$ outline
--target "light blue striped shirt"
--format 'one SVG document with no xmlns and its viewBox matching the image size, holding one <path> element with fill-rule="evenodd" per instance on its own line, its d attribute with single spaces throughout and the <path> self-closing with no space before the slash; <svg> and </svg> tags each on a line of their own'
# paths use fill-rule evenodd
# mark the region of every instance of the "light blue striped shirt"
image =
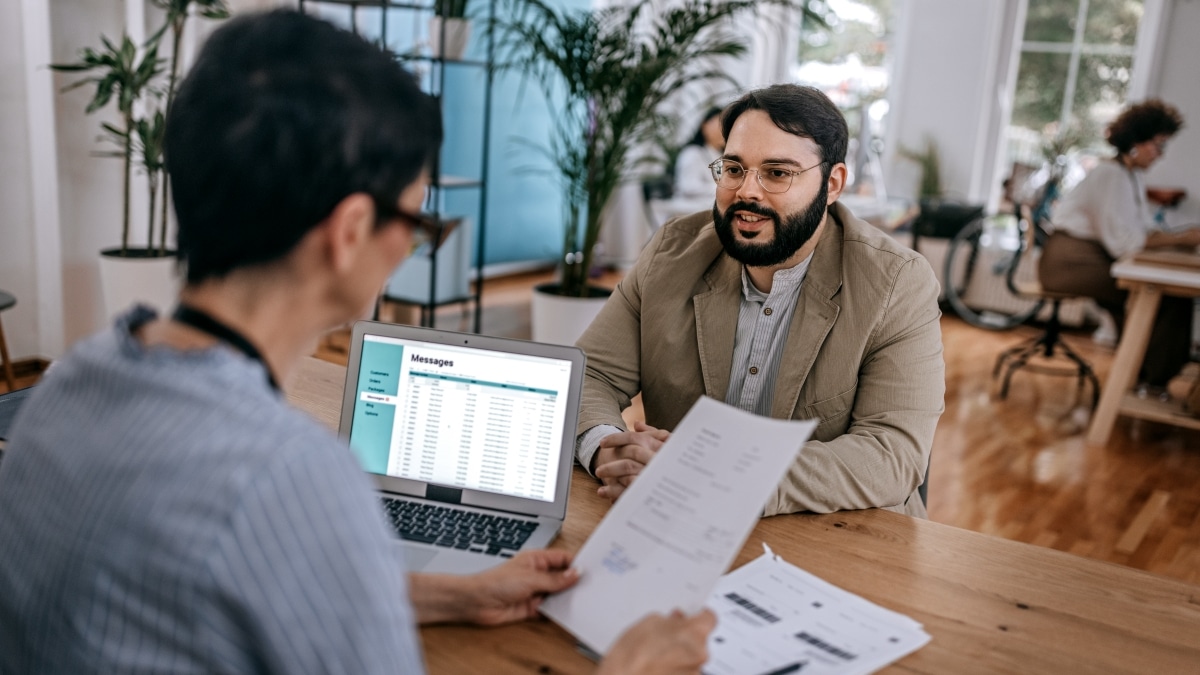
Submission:
<svg viewBox="0 0 1200 675">
<path fill-rule="evenodd" d="M 329 431 L 288 405 L 268 385 L 263 367 L 224 347 L 189 352 L 141 346 L 130 330 L 153 316 L 146 310 L 136 310 L 119 320 L 115 329 L 86 340 L 52 368 L 19 415 L 0 470 L 0 673 L 99 672 L 193 673 L 234 672 L 420 673 L 423 669 L 399 551 L 386 531 L 373 489 L 347 448 Z"/>
</svg>

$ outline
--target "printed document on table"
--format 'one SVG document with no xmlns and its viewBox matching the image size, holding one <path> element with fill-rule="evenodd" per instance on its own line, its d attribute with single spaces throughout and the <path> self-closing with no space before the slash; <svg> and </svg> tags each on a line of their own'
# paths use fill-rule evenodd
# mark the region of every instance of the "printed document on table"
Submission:
<svg viewBox="0 0 1200 675">
<path fill-rule="evenodd" d="M 547 599 L 540 610 L 597 653 L 605 654 L 622 631 L 651 612 L 667 613 L 676 607 L 690 614 L 700 609 L 723 572 L 727 569 L 760 516 L 764 504 L 816 426 L 814 421 L 798 422 L 759 417 L 704 396 L 698 400 L 653 459 L 609 511 L 576 556 L 574 564 L 583 574 L 575 587 Z"/>
<path fill-rule="evenodd" d="M 719 621 L 708 641 L 709 660 L 702 669 L 703 675 L 780 675 L 787 673 L 842 675 L 872 672 L 922 647 L 931 640 L 920 624 L 910 618 L 878 606 L 778 558 L 768 548 L 764 555 L 721 578 L 709 598 L 708 607 L 716 613 Z"/>
</svg>

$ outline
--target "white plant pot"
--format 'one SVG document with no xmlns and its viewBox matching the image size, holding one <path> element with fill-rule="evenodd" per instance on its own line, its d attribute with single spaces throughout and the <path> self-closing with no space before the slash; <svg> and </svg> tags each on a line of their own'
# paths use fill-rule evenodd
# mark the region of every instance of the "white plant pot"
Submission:
<svg viewBox="0 0 1200 675">
<path fill-rule="evenodd" d="M 162 257 L 120 257 L 117 249 L 109 249 L 101 252 L 100 266 L 101 287 L 105 313 L 110 320 L 137 303 L 145 304 L 155 308 L 160 314 L 169 310 L 175 303 L 181 282 L 177 269 L 177 258 L 173 255 Z M 145 250 L 133 250 L 144 255 Z"/>
<path fill-rule="evenodd" d="M 582 298 L 557 295 L 546 291 L 553 284 L 543 284 L 534 288 L 531 307 L 532 339 L 537 342 L 567 345 L 573 345 L 596 317 L 607 300 L 607 296 Z"/>
<path fill-rule="evenodd" d="M 470 34 L 470 24 L 467 19 L 459 18 L 446 18 L 435 16 L 430 19 L 429 32 L 432 55 L 437 58 L 456 60 L 462 59 L 465 53 Z M 443 20 L 445 23 L 443 32 Z M 444 47 L 442 41 L 444 36 Z"/>
</svg>

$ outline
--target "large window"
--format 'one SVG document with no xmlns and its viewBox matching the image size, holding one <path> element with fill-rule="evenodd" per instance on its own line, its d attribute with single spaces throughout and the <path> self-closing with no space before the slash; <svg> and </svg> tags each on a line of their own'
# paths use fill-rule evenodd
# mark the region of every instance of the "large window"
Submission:
<svg viewBox="0 0 1200 675">
<path fill-rule="evenodd" d="M 1010 161 L 1038 165 L 1067 150 L 1098 154 L 1104 153 L 1103 129 L 1126 102 L 1134 65 L 1135 42 L 1143 12 L 1143 0 L 1028 0 L 1022 40 L 1011 122 L 1007 134 L 1007 154 Z"/>
<path fill-rule="evenodd" d="M 890 62 L 889 46 L 891 37 L 893 12 L 903 0 L 808 0 L 804 5 L 798 61 L 792 74 L 795 81 L 821 88 L 844 112 L 853 138 L 848 154 L 848 165 L 851 171 L 849 191 L 883 194 L 882 173 L 878 160 L 878 149 L 882 141 L 885 117 L 888 111 L 887 97 Z"/>
</svg>

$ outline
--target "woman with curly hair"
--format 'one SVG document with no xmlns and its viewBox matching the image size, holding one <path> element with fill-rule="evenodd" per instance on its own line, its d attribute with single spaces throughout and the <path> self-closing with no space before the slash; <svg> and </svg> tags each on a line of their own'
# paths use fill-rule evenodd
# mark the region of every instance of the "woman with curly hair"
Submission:
<svg viewBox="0 0 1200 675">
<path fill-rule="evenodd" d="M 1147 203 L 1143 172 L 1162 156 L 1167 142 L 1184 124 L 1178 109 L 1160 100 L 1149 100 L 1126 109 L 1106 129 L 1106 140 L 1117 150 L 1114 158 L 1100 162 L 1058 205 L 1047 228 L 1050 234 L 1039 263 L 1039 278 L 1044 290 L 1092 298 L 1111 314 L 1119 330 L 1124 328 L 1126 292 L 1118 288 L 1109 270 L 1117 258 L 1143 249 L 1169 247 L 1200 247 L 1200 228 L 1194 227 L 1175 232 L 1162 232 Z M 1160 390 L 1183 367 L 1190 354 L 1192 299 L 1163 297 L 1139 378 L 1140 384 Z"/>
</svg>

